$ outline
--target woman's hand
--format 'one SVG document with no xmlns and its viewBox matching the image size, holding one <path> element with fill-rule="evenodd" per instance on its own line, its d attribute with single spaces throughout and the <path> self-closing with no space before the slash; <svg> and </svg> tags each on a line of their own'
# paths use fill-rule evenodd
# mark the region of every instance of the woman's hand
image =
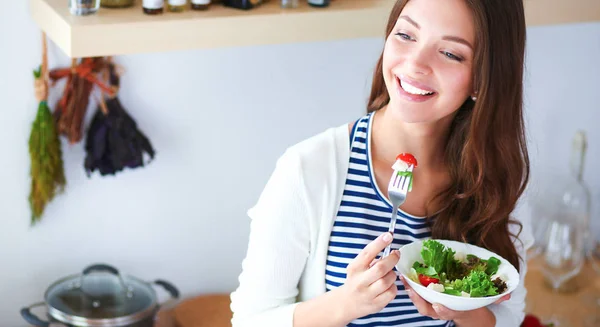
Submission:
<svg viewBox="0 0 600 327">
<path fill-rule="evenodd" d="M 476 326 L 495 326 L 495 318 L 491 311 L 484 307 L 479 309 L 468 311 L 455 311 L 447 308 L 440 304 L 435 303 L 431 304 L 418 295 L 405 280 L 401 275 L 400 277 L 409 296 L 409 297 L 421 315 L 428 316 L 435 319 L 448 320 L 453 320 L 457 326 L 461 327 Z M 498 304 L 511 298 L 509 293 L 494 303 Z"/>
<path fill-rule="evenodd" d="M 393 239 L 392 235 L 388 232 L 386 232 L 367 245 L 347 267 L 347 275 L 345 284 L 341 286 L 337 289 L 341 306 L 346 309 L 346 316 L 349 322 L 355 319 L 380 311 L 397 296 L 397 288 L 395 282 L 397 279 L 397 275 L 393 268 L 401 256 L 397 250 L 391 252 L 389 256 L 380 260 L 375 260 L 377 256 Z"/>
</svg>

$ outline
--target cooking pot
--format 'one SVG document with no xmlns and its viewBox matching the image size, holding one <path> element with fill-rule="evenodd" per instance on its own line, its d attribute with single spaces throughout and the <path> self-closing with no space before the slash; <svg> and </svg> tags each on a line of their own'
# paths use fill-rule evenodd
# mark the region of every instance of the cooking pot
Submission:
<svg viewBox="0 0 600 327">
<path fill-rule="evenodd" d="M 65 277 L 52 284 L 46 291 L 44 297 L 44 302 L 34 304 L 21 310 L 22 317 L 29 323 L 35 326 L 46 327 L 58 322 L 71 327 L 115 327 L 119 326 L 136 327 L 152 327 L 154 323 L 154 318 L 161 305 L 157 302 L 157 296 L 152 284 L 162 286 L 170 295 L 172 299 L 178 299 L 179 291 L 170 283 L 163 280 L 159 280 L 149 283 L 130 276 L 121 275 L 117 269 L 107 264 L 94 264 L 84 269 L 81 273 Z M 30 309 L 44 305 L 48 310 L 49 321 L 44 321 L 33 314 Z"/>
</svg>

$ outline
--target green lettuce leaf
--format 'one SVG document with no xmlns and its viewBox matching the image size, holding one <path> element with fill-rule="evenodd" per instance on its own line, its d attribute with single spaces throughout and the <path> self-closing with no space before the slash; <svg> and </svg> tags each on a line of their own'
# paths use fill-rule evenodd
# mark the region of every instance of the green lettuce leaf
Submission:
<svg viewBox="0 0 600 327">
<path fill-rule="evenodd" d="M 453 281 L 448 284 L 448 288 L 454 291 L 458 292 L 458 295 L 462 291 L 470 294 L 471 297 L 483 297 L 488 296 L 497 295 L 497 289 L 487 274 L 483 271 L 477 270 L 473 270 L 464 278 Z"/>
<path fill-rule="evenodd" d="M 502 262 L 498 259 L 494 257 L 490 257 L 487 261 L 487 267 L 485 271 L 489 276 L 496 274 L 501 263 Z"/>
<path fill-rule="evenodd" d="M 445 277 L 451 280 L 464 277 L 465 272 L 464 268 L 459 261 L 455 259 L 455 251 L 434 240 L 426 240 L 423 244 L 421 255 L 425 265 L 434 268 L 438 275 L 445 274 Z"/>
<path fill-rule="evenodd" d="M 474 255 L 467 255 L 466 262 L 461 262 L 455 259 L 455 251 L 434 240 L 425 240 L 421 252 L 421 256 L 423 259 L 423 263 L 415 262 L 412 267 L 417 273 L 440 279 L 440 283 L 444 285 L 445 289 L 444 293 L 454 295 L 460 296 L 462 292 L 468 293 L 472 297 L 481 297 L 497 295 L 498 291 L 490 276 L 497 272 L 501 262 L 498 258 L 492 257 L 487 260 L 481 259 Z"/>
<path fill-rule="evenodd" d="M 446 249 L 444 245 L 436 241 L 432 240 L 426 240 L 423 244 L 421 251 L 421 255 L 423 259 L 425 265 L 433 267 L 438 274 L 444 272 L 447 265 L 447 261 L 449 257 L 454 261 L 454 251 L 450 249 Z"/>
<path fill-rule="evenodd" d="M 425 266 L 418 262 L 413 263 L 413 267 L 417 273 L 417 274 L 421 274 L 439 279 L 439 277 L 437 271 L 431 266 Z"/>
</svg>

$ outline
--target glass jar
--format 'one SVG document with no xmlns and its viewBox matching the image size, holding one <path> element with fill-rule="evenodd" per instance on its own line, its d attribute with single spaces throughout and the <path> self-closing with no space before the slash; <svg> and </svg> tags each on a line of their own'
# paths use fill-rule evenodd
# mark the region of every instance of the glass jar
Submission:
<svg viewBox="0 0 600 327">
<path fill-rule="evenodd" d="M 69 10 L 72 15 L 80 16 L 94 14 L 99 10 L 100 0 L 68 0 L 68 4 Z"/>
</svg>

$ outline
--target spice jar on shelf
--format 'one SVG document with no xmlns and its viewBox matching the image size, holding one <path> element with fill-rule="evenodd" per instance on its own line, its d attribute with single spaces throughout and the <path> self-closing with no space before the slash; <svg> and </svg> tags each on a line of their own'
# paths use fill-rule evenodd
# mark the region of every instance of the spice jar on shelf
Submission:
<svg viewBox="0 0 600 327">
<path fill-rule="evenodd" d="M 205 10 L 209 9 L 210 3 L 211 5 L 211 0 L 191 0 L 191 9 L 194 10 Z"/>
<path fill-rule="evenodd" d="M 101 0 L 100 5 L 105 8 L 124 8 L 132 6 L 134 4 L 134 0 Z"/>
<path fill-rule="evenodd" d="M 162 14 L 164 10 L 164 0 L 143 0 L 142 5 L 144 14 L 153 15 Z"/>
<path fill-rule="evenodd" d="M 223 2 L 224 6 L 239 9 L 247 10 L 252 9 L 258 6 L 262 3 L 266 1 L 264 0 L 223 0 Z"/>
<path fill-rule="evenodd" d="M 187 0 L 167 0 L 167 7 L 169 12 L 183 12 L 185 9 L 185 5 L 186 7 Z"/>
<path fill-rule="evenodd" d="M 330 4 L 330 0 L 307 0 L 308 4 L 313 7 L 328 7 Z"/>
<path fill-rule="evenodd" d="M 299 0 L 280 0 L 281 2 L 281 8 L 297 8 L 299 4 Z"/>
<path fill-rule="evenodd" d="M 69 0 L 68 3 L 69 10 L 72 15 L 80 16 L 94 14 L 98 11 L 100 4 L 100 0 Z"/>
</svg>

